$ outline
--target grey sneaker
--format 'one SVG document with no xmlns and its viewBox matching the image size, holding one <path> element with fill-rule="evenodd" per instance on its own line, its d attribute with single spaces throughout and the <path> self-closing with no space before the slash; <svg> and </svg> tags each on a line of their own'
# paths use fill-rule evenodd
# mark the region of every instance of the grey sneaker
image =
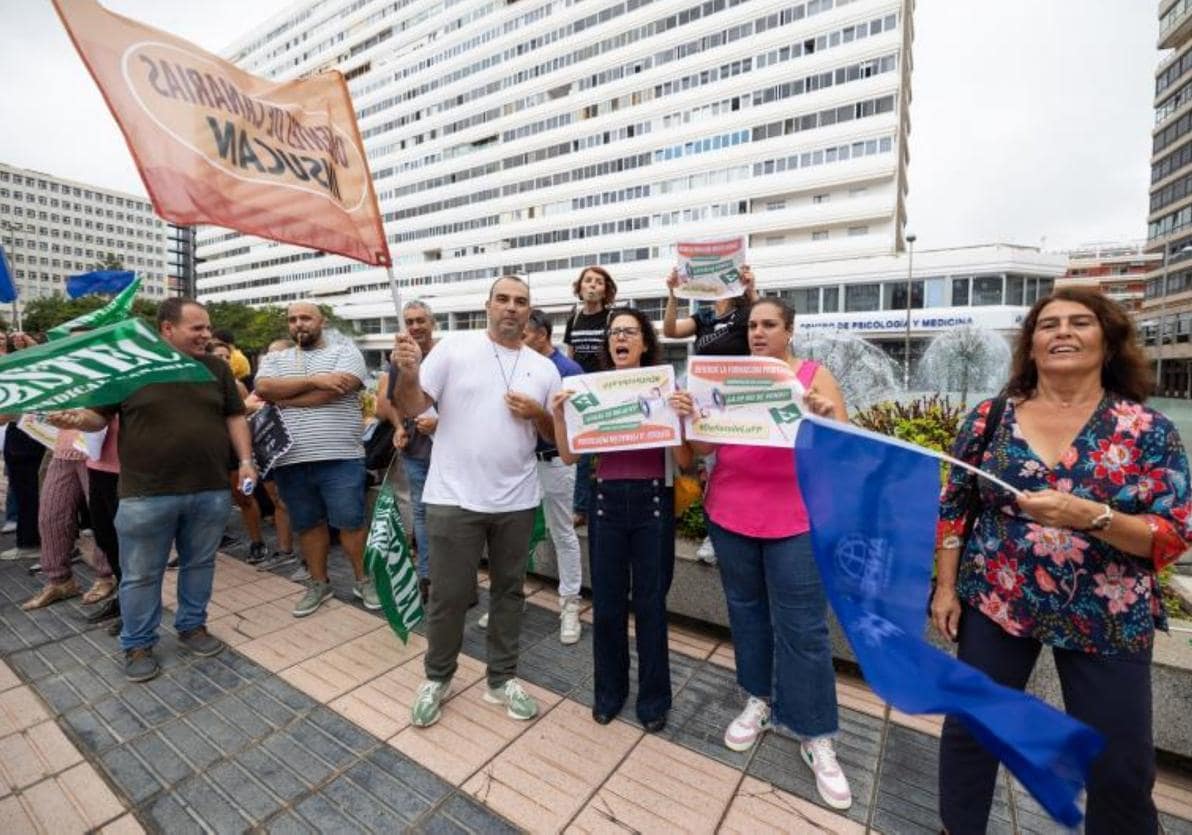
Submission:
<svg viewBox="0 0 1192 835">
<path fill-rule="evenodd" d="M 515 679 L 511 679 L 499 688 L 488 688 L 483 697 L 485 701 L 494 704 L 502 704 L 506 706 L 508 717 L 519 720 L 528 720 L 536 716 L 538 709 L 537 705 L 533 698 L 526 693 L 519 682 Z"/>
<path fill-rule="evenodd" d="M 425 680 L 419 688 L 416 698 L 411 710 L 411 724 L 417 727 L 427 727 L 437 722 L 441 716 L 441 703 L 444 697 L 448 694 L 450 686 L 450 680 L 444 681 Z"/>
<path fill-rule="evenodd" d="M 209 657 L 217 655 L 225 649 L 225 643 L 209 634 L 205 626 L 200 626 L 193 629 L 178 633 L 179 644 L 195 655 L 203 657 Z"/>
<path fill-rule="evenodd" d="M 296 604 L 292 612 L 295 617 L 305 617 L 315 612 L 322 604 L 333 595 L 330 583 L 311 579 L 308 584 L 308 590 L 301 600 Z"/>
<path fill-rule="evenodd" d="M 353 592 L 356 597 L 362 600 L 364 607 L 369 610 L 376 611 L 380 610 L 382 607 L 377 594 L 374 581 L 371 577 L 366 577 L 355 584 L 353 588 Z"/>
<path fill-rule="evenodd" d="M 301 564 L 289 577 L 290 580 L 296 582 L 305 582 L 311 579 L 311 576 L 305 564 Z"/>
<path fill-rule="evenodd" d="M 129 681 L 136 682 L 142 682 L 150 680 L 156 677 L 160 671 L 160 667 L 153 655 L 151 646 L 126 650 L 125 655 L 124 674 Z"/>
<path fill-rule="evenodd" d="M 297 561 L 297 556 L 293 551 L 285 552 L 276 549 L 269 557 L 263 560 L 256 565 L 257 571 L 270 571 L 274 569 L 288 565 Z"/>
</svg>

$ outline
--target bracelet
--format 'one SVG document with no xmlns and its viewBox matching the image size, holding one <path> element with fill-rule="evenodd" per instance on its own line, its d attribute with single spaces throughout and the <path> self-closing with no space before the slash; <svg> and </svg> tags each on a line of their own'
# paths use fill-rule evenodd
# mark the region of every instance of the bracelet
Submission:
<svg viewBox="0 0 1192 835">
<path fill-rule="evenodd" d="M 960 537 L 956 535 L 948 535 L 943 538 L 940 544 L 940 549 L 951 549 L 960 548 L 963 544 Z"/>
</svg>

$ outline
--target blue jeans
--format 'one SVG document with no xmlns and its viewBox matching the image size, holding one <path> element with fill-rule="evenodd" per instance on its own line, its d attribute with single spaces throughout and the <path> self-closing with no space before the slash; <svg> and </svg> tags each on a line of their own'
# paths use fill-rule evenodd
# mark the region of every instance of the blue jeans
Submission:
<svg viewBox="0 0 1192 835">
<path fill-rule="evenodd" d="M 162 612 L 162 580 L 172 543 L 176 545 L 180 560 L 174 626 L 179 633 L 205 625 L 207 605 L 211 595 L 216 551 L 231 511 L 230 493 L 227 488 L 187 494 L 124 498 L 120 500 L 115 522 L 120 545 L 120 556 L 123 573 L 119 593 L 123 624 L 119 645 L 125 650 L 155 645 Z"/>
<path fill-rule="evenodd" d="M 831 647 L 826 617 L 827 605 L 824 589 L 813 557 L 810 538 L 805 535 L 776 539 L 761 539 L 736 534 L 708 521 L 724 589 L 734 645 L 738 684 L 752 696 L 772 701 L 772 718 L 803 740 L 834 734 L 838 728 L 838 715 Z"/>
<path fill-rule="evenodd" d="M 280 495 L 289 513 L 292 529 L 300 534 L 326 523 L 339 530 L 354 531 L 365 527 L 366 472 L 363 458 L 334 459 L 301 463 L 277 467 L 274 472 L 274 478 Z"/>
<path fill-rule="evenodd" d="M 673 491 L 659 479 L 600 481 L 596 482 L 595 513 L 588 522 L 597 534 L 591 561 L 594 627 L 594 710 L 607 715 L 618 715 L 629 693 L 628 611 L 632 597 L 638 660 L 637 717 L 644 723 L 660 718 L 670 709 L 672 701 L 667 636 L 666 598 L 673 578 L 674 562 Z"/>
<path fill-rule="evenodd" d="M 410 499 L 413 512 L 415 537 L 417 544 L 417 573 L 420 578 L 429 577 L 430 542 L 426 526 L 426 507 L 422 499 L 423 492 L 429 469 L 429 459 L 407 458 L 403 456 L 402 461 L 410 488 Z"/>
</svg>

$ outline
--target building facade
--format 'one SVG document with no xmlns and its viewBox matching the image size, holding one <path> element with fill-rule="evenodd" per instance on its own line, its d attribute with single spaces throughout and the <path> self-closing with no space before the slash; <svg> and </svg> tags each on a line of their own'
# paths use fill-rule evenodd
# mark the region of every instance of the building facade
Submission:
<svg viewBox="0 0 1192 835">
<path fill-rule="evenodd" d="M 1057 287 L 1070 286 L 1092 286 L 1119 303 L 1134 316 L 1141 310 L 1145 296 L 1148 277 L 1161 265 L 1163 254 L 1147 251 L 1144 242 L 1090 244 L 1068 252 L 1068 270 L 1056 283 Z"/>
<path fill-rule="evenodd" d="M 1192 397 L 1192 214 L 1192 33 L 1192 4 L 1187 0 L 1161 0 L 1159 7 L 1160 29 L 1158 46 L 1162 53 L 1156 74 L 1155 95 L 1155 124 L 1152 133 L 1151 179 L 1147 251 L 1158 255 L 1158 262 L 1148 277 L 1142 309 L 1137 319 L 1157 374 L 1156 392 L 1163 396 Z"/>
<path fill-rule="evenodd" d="M 65 295 L 66 277 L 94 270 L 111 255 L 142 278 L 141 294 L 156 300 L 167 296 L 167 244 L 165 223 L 157 217 L 147 199 L 0 163 L 0 241 L 4 246 L 19 296 L 18 304 L 57 293 Z"/>
<path fill-rule="evenodd" d="M 530 0 L 469 3 L 362 0 L 318 0 L 292 7 L 229 48 L 224 55 L 252 73 L 282 79 L 336 67 L 348 78 L 404 298 L 426 297 L 447 328 L 480 328 L 489 283 L 502 272 L 526 275 L 536 303 L 563 318 L 574 301 L 569 287 L 584 265 L 599 264 L 613 272 L 623 299 L 659 313 L 677 241 L 746 235 L 755 272 L 775 287 L 794 277 L 789 265 L 887 254 L 901 250 L 906 182 L 913 0 Z M 362 324 L 366 353 L 377 363 L 397 324 L 385 272 L 347 259 L 207 227 L 198 234 L 197 290 L 202 299 L 278 304 L 302 297 L 333 305 L 340 315 Z"/>
<path fill-rule="evenodd" d="M 167 223 L 166 228 L 167 252 L 167 291 L 171 296 L 195 298 L 195 226 L 180 226 L 173 223 Z"/>
</svg>

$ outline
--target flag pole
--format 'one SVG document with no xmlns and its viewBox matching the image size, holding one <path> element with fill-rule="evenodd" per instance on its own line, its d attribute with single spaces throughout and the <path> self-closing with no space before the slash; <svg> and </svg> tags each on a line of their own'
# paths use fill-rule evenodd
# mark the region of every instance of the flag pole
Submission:
<svg viewBox="0 0 1192 835">
<path fill-rule="evenodd" d="M 401 294 L 393 269 L 391 265 L 387 265 L 386 269 L 396 315 L 397 319 L 397 332 L 400 333 L 404 331 L 404 322 L 401 303 Z"/>
</svg>

